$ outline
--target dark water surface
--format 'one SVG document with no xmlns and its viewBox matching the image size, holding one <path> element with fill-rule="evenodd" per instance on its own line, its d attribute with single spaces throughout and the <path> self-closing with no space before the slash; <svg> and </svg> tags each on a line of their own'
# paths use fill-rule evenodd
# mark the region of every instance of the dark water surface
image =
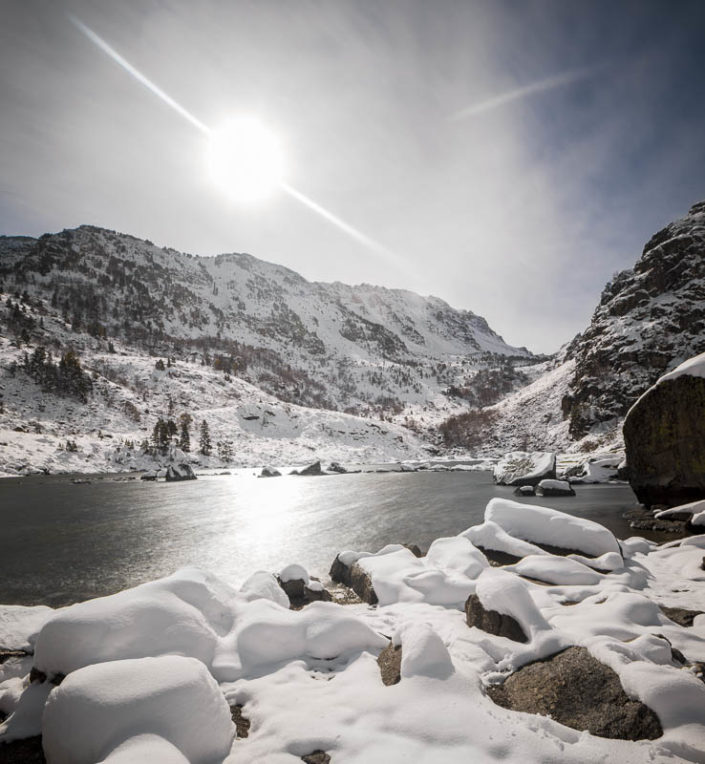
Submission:
<svg viewBox="0 0 705 764">
<path fill-rule="evenodd" d="M 187 483 L 149 483 L 111 478 L 78 485 L 65 476 L 0 480 L 0 603 L 63 605 L 91 597 L 104 595 L 168 574 L 188 564 L 211 570 L 236 584 L 258 569 L 276 571 L 292 561 L 302 564 L 315 574 L 326 575 L 337 550 L 348 549 L 375 551 L 388 542 L 418 543 L 424 550 L 434 538 L 455 534 L 481 521 L 486 504 L 494 496 L 514 498 L 512 488 L 494 486 L 490 472 L 422 472 L 259 479 L 240 475 L 203 477 Z M 627 485 L 576 485 L 576 498 L 522 498 L 522 502 L 545 505 L 602 523 L 622 538 L 635 535 L 621 515 L 635 504 L 634 495 Z"/>
</svg>

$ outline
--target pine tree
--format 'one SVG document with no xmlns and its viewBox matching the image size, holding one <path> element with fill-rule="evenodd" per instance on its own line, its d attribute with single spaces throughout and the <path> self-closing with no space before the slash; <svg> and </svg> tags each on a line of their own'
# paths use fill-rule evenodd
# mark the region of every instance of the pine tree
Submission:
<svg viewBox="0 0 705 764">
<path fill-rule="evenodd" d="M 179 418 L 180 432 L 178 443 L 178 447 L 185 452 L 190 452 L 190 438 L 189 427 L 193 420 L 191 416 L 187 413 L 183 413 Z"/>
<path fill-rule="evenodd" d="M 200 449 L 200 453 L 205 456 L 210 456 L 212 449 L 212 445 L 207 421 L 205 419 L 201 421 L 200 430 L 200 439 L 199 443 Z"/>
</svg>

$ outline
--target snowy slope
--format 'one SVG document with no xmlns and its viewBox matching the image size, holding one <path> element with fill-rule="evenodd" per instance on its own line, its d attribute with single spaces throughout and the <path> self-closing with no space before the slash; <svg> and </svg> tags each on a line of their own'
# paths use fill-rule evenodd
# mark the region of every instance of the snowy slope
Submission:
<svg viewBox="0 0 705 764">
<path fill-rule="evenodd" d="M 84 461 L 102 469 L 143 463 L 132 454 L 116 453 L 116 441 L 140 441 L 149 436 L 158 418 L 176 418 L 183 413 L 210 424 L 213 440 L 231 444 L 237 463 L 300 462 L 321 451 L 335 458 L 375 460 L 427 455 L 424 440 L 434 440 L 438 421 L 463 408 L 482 382 L 482 394 L 497 399 L 524 379 L 514 366 L 533 362 L 527 349 L 509 347 L 478 315 L 453 308 L 437 298 L 373 286 L 311 283 L 289 269 L 241 253 L 199 258 L 105 229 L 84 226 L 38 238 L 0 236 L 0 445 L 0 470 L 85 469 Z M 93 377 L 93 392 L 85 403 L 56 395 L 27 377 L 23 353 L 30 357 L 42 346 L 58 360 L 69 348 L 77 353 L 84 369 Z M 57 443 L 70 439 L 79 445 L 79 452 L 56 453 Z M 262 409 L 243 420 L 241 412 L 252 405 Z M 154 370 L 158 359 L 167 364 L 166 373 Z"/>
</svg>

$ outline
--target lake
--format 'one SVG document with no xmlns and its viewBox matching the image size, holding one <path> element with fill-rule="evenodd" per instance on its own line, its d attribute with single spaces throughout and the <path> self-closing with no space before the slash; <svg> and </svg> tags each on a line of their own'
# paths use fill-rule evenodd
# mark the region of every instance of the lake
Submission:
<svg viewBox="0 0 705 764">
<path fill-rule="evenodd" d="M 495 486 L 490 472 L 422 472 L 257 479 L 247 475 L 207 476 L 186 483 L 150 483 L 119 476 L 92 478 L 90 484 L 73 484 L 69 476 L 41 476 L 0 480 L 0 603 L 62 605 L 110 593 L 169 574 L 188 564 L 211 570 L 230 582 L 239 583 L 257 569 L 276 571 L 292 561 L 304 565 L 311 573 L 325 576 L 338 550 L 347 549 L 375 551 L 389 542 L 415 543 L 425 550 L 434 538 L 455 534 L 482 521 L 485 505 L 494 495 L 513 499 L 513 488 Z M 622 518 L 623 512 L 637 504 L 628 485 L 578 485 L 576 497 L 521 499 L 527 503 L 540 504 L 603 523 L 621 538 L 636 534 Z"/>
</svg>

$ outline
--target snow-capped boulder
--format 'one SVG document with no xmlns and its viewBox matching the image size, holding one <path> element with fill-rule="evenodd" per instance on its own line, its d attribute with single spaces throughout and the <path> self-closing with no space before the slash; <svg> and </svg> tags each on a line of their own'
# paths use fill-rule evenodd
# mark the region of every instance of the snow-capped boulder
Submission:
<svg viewBox="0 0 705 764">
<path fill-rule="evenodd" d="M 548 551 L 567 554 L 576 552 L 589 558 L 600 558 L 606 555 L 613 555 L 616 559 L 608 564 L 617 564 L 622 560 L 619 544 L 613 534 L 606 528 L 598 523 L 544 507 L 524 504 L 506 499 L 492 498 L 486 507 L 483 524 L 469 528 L 460 535 L 467 538 L 476 546 L 484 550 L 491 550 L 518 558 L 531 554 L 544 554 Z"/>
<path fill-rule="evenodd" d="M 537 486 L 535 492 L 536 496 L 551 497 L 555 497 L 576 496 L 575 491 L 571 487 L 569 481 L 550 479 L 543 479 Z"/>
<path fill-rule="evenodd" d="M 507 454 L 499 460 L 493 471 L 494 482 L 500 485 L 510 485 L 515 486 L 530 485 L 534 486 L 544 479 L 551 479 L 556 477 L 556 457 L 554 453 L 542 452 L 528 452 L 516 451 Z"/>
<path fill-rule="evenodd" d="M 173 482 L 191 480 L 195 480 L 196 476 L 193 470 L 189 464 L 183 461 L 182 463 L 169 465 L 166 471 L 165 478 L 167 482 Z"/>
<path fill-rule="evenodd" d="M 275 477 L 281 476 L 281 472 L 273 468 L 264 466 L 262 469 L 258 477 L 262 478 Z"/>
<path fill-rule="evenodd" d="M 705 353 L 685 362 L 671 372 L 662 376 L 634 405 L 627 414 L 623 428 L 630 484 L 640 502 L 648 506 L 658 504 L 673 506 L 705 498 L 705 420 L 694 412 L 705 411 Z"/>
<path fill-rule="evenodd" d="M 114 661 L 87 666 L 72 673 L 49 695 L 44 711 L 42 727 L 44 751 L 50 764 L 93 764 L 100 761 L 121 762 L 155 761 L 200 764 L 223 760 L 229 753 L 235 731 L 228 705 L 216 682 L 202 663 L 192 658 L 171 655 L 152 658 Z"/>
</svg>

